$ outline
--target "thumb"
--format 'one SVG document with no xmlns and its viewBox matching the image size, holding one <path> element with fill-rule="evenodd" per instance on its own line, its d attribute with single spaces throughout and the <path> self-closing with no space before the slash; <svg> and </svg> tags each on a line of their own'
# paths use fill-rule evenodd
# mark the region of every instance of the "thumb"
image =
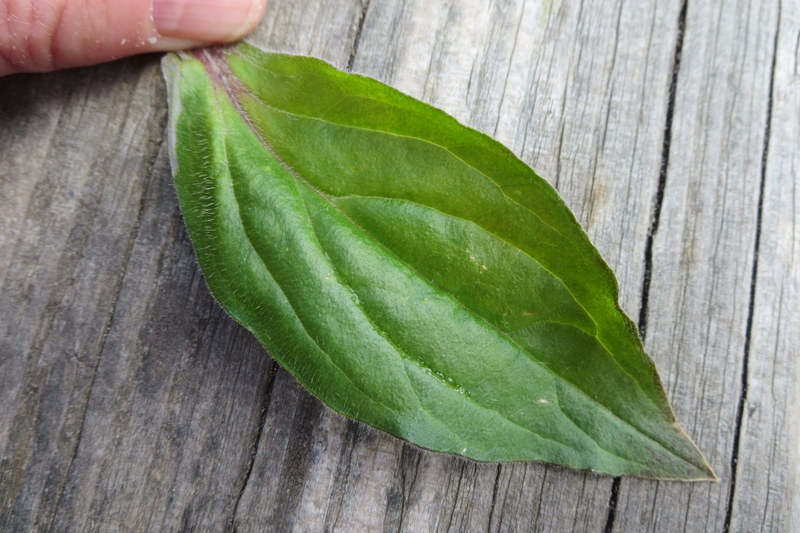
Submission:
<svg viewBox="0 0 800 533">
<path fill-rule="evenodd" d="M 42 71 L 93 64 L 139 53 L 187 48 L 207 43 L 228 42 L 240 39 L 252 30 L 263 15 L 266 0 L 0 0 L 0 76 L 17 72 Z"/>
</svg>

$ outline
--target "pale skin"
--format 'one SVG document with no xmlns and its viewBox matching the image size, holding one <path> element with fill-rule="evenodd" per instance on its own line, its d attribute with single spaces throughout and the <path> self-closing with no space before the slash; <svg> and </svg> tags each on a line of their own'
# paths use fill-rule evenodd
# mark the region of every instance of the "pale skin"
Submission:
<svg viewBox="0 0 800 533">
<path fill-rule="evenodd" d="M 65 68 L 96 64 L 140 53 L 178 50 L 214 43 L 232 42 L 240 39 L 253 30 L 263 16 L 267 0 L 0 0 L 0 76 L 23 72 L 44 72 Z"/>
</svg>

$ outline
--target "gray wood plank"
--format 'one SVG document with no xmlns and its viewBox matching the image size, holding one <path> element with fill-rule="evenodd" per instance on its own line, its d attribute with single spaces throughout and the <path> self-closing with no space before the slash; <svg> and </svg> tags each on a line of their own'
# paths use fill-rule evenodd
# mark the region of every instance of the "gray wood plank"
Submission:
<svg viewBox="0 0 800 533">
<path fill-rule="evenodd" d="M 731 517 L 731 531 L 800 531 L 800 464 L 798 456 L 800 439 L 799 400 L 796 386 L 800 380 L 800 342 L 797 337 L 800 329 L 800 190 L 797 183 L 800 172 L 800 19 L 800 4 L 783 2 L 775 42 L 776 54 L 773 66 L 768 136 L 765 140 L 766 157 L 762 164 L 762 200 L 757 262 L 755 275 L 751 333 L 748 343 L 747 394 L 741 409 L 741 439 L 738 447 L 734 499 Z"/>
<path fill-rule="evenodd" d="M 662 375 L 678 416 L 705 454 L 723 482 L 691 485 L 622 480 L 615 526 L 619 531 L 725 531 L 731 476 L 731 461 L 737 427 L 737 405 L 740 398 L 755 250 L 760 176 L 769 101 L 769 88 L 779 2 L 689 2 L 677 79 L 663 204 L 653 246 L 652 284 L 648 310 L 647 347 L 654 353 L 662 354 Z"/>
<path fill-rule="evenodd" d="M 2 161 L 12 163 L 2 171 L 3 190 L 8 192 L 11 231 L 3 232 L 3 245 L 6 255 L 0 311 L 0 385 L 3 482 L 0 486 L 0 505 L 12 529 L 26 530 L 31 524 L 47 525 L 56 509 L 58 491 L 63 484 L 76 447 L 91 383 L 111 318 L 138 219 L 145 182 L 140 176 L 148 174 L 153 164 L 153 154 L 164 123 L 163 95 L 153 62 L 145 59 L 116 64 L 105 68 L 56 74 L 49 79 L 34 76 L 13 78 L 2 84 L 3 124 L 24 124 L 20 130 L 11 127 L 4 131 L 4 153 L 16 154 Z M 143 69 L 150 69 L 152 76 L 140 76 Z"/>
</svg>

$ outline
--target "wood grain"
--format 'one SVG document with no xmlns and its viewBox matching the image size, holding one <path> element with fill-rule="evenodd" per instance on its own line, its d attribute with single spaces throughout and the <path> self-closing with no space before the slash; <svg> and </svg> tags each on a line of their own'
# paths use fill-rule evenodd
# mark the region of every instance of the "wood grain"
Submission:
<svg viewBox="0 0 800 533">
<path fill-rule="evenodd" d="M 799 399 L 800 363 L 798 359 L 798 333 L 800 329 L 800 244 L 800 190 L 797 183 L 800 172 L 800 11 L 785 4 L 779 8 L 774 47 L 759 196 L 757 262 L 753 265 L 751 297 L 752 305 L 743 381 L 746 391 L 740 404 L 735 485 L 732 490 L 731 531 L 797 531 L 800 527 L 800 453 L 800 424 L 796 413 Z"/>
<path fill-rule="evenodd" d="M 331 412 L 275 365 L 248 333 L 228 319 L 207 292 L 180 218 L 165 153 L 165 93 L 155 55 L 55 74 L 11 76 L 0 81 L 0 416 L 0 531 L 794 531 L 800 528 L 800 430 L 797 383 L 800 373 L 800 243 L 797 178 L 800 165 L 800 3 L 796 1 L 573 2 L 566 0 L 324 0 L 271 0 L 266 18 L 250 40 L 273 50 L 315 55 L 337 66 L 372 76 L 439 107 L 506 144 L 559 189 L 619 277 L 622 306 L 639 324 L 681 422 L 707 455 L 722 482 L 694 484 L 608 478 L 537 464 L 482 464 L 424 451 Z"/>
</svg>

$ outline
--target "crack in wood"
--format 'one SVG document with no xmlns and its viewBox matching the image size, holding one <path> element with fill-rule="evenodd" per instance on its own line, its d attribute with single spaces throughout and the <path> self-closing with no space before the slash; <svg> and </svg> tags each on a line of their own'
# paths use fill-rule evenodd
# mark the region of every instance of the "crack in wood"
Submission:
<svg viewBox="0 0 800 533">
<path fill-rule="evenodd" d="M 259 423 L 250 447 L 249 459 L 246 465 L 246 470 L 242 480 L 241 486 L 239 487 L 232 511 L 228 520 L 228 527 L 230 531 L 236 531 L 235 521 L 237 513 L 245 491 L 252 476 L 254 466 L 271 401 L 272 390 L 278 373 L 279 368 L 277 362 L 273 360 L 270 366 L 269 374 L 270 376 L 264 391 L 260 408 Z"/>
<path fill-rule="evenodd" d="M 644 269 L 641 293 L 641 303 L 638 323 L 639 333 L 644 344 L 647 331 L 649 296 L 652 278 L 654 238 L 659 226 L 666 186 L 669 163 L 673 120 L 676 100 L 677 86 L 686 27 L 688 8 L 688 0 L 683 0 L 678 18 L 677 31 L 669 89 L 662 148 L 661 161 L 657 190 L 652 210 L 651 222 L 647 235 L 644 256 Z M 614 528 L 621 484 L 621 477 L 616 477 L 613 481 L 611 487 L 604 533 L 611 533 Z"/>
<path fill-rule="evenodd" d="M 616 514 L 616 510 L 618 502 L 620 485 L 621 485 L 621 477 L 615 477 L 612 483 L 608 505 L 608 511 L 606 523 L 604 529 L 604 533 L 611 533 L 613 530 Z"/>
<path fill-rule="evenodd" d="M 748 394 L 748 378 L 757 285 L 763 214 L 763 208 L 772 121 L 776 67 L 780 30 L 781 11 L 782 5 L 778 1 L 778 8 L 776 26 L 773 45 L 763 144 L 761 159 L 760 177 L 756 215 L 753 257 L 746 326 L 741 375 L 740 393 L 736 411 L 735 428 L 730 465 L 730 485 L 723 529 L 725 533 L 729 533 L 733 516 L 733 508 L 737 485 L 738 459 L 742 434 L 742 427 Z"/>
<path fill-rule="evenodd" d="M 348 72 L 352 71 L 355 59 L 359 46 L 365 22 L 367 12 L 370 4 L 370 0 L 362 0 L 362 4 L 356 20 L 356 30 L 351 49 L 349 55 L 346 69 Z"/>
<path fill-rule="evenodd" d="M 679 16 L 678 25 L 678 33 L 676 41 L 672 72 L 670 81 L 667 111 L 663 139 L 661 163 L 657 190 L 652 212 L 652 216 L 645 247 L 644 266 L 644 273 L 641 294 L 641 303 L 638 323 L 640 336 L 645 340 L 647 328 L 649 295 L 652 276 L 654 239 L 659 227 L 666 186 L 669 163 L 672 128 L 677 88 L 677 83 L 680 67 L 688 7 L 688 0 L 684 0 Z"/>
<path fill-rule="evenodd" d="M 497 466 L 495 478 L 493 486 L 492 496 L 490 506 L 490 511 L 488 519 L 487 528 L 487 533 L 491 533 L 497 502 L 499 483 L 502 469 L 502 465 L 498 464 Z"/>
</svg>

